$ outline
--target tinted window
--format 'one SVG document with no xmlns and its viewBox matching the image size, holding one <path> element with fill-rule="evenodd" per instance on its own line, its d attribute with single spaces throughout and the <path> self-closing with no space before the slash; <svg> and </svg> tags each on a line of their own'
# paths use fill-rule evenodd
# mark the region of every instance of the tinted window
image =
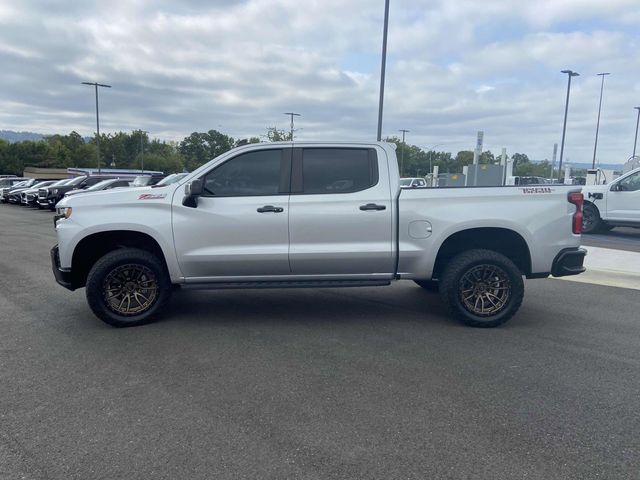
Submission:
<svg viewBox="0 0 640 480">
<path fill-rule="evenodd" d="M 619 182 L 619 190 L 626 191 L 635 191 L 640 190 L 640 172 L 634 174 L 627 177 Z"/>
<path fill-rule="evenodd" d="M 282 153 L 282 149 L 270 149 L 261 151 L 249 152 L 235 157 L 216 168 L 206 175 L 204 185 L 205 195 L 226 196 L 246 196 L 275 195 L 279 194 Z"/>
<path fill-rule="evenodd" d="M 377 183 L 378 177 L 376 156 L 373 150 L 363 149 L 318 148 L 303 149 L 302 167 L 303 183 L 303 192 L 309 194 L 323 194 L 355 192 L 369 188 Z"/>
</svg>

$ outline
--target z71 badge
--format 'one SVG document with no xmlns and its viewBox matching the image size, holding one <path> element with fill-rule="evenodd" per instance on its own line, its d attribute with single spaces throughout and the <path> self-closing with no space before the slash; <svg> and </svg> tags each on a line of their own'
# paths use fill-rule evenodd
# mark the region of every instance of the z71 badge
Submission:
<svg viewBox="0 0 640 480">
<path fill-rule="evenodd" d="M 522 188 L 523 194 L 538 194 L 553 193 L 554 189 L 553 189 L 549 187 L 525 187 L 527 188 Z"/>
<path fill-rule="evenodd" d="M 147 200 L 158 199 L 162 199 L 166 197 L 165 193 L 161 194 L 141 194 L 138 198 L 138 200 Z"/>
</svg>

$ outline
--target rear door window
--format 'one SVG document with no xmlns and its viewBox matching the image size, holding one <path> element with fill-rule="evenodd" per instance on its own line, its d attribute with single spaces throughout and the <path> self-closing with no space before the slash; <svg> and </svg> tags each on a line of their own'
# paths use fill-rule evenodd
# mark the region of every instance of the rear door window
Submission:
<svg viewBox="0 0 640 480">
<path fill-rule="evenodd" d="M 302 182 L 302 194 L 332 194 L 357 192 L 370 188 L 378 183 L 378 177 L 377 160 L 375 150 L 364 148 L 303 148 L 302 153 L 302 166 L 301 170 Z"/>
</svg>

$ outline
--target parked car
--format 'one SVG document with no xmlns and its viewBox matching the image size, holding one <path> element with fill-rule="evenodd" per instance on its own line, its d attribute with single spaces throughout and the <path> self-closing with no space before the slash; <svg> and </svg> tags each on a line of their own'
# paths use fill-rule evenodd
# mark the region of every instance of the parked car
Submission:
<svg viewBox="0 0 640 480">
<path fill-rule="evenodd" d="M 58 182 L 54 180 L 48 180 L 50 181 L 41 182 L 37 184 L 30 188 L 20 191 L 20 204 L 27 206 L 34 206 L 37 202 L 37 197 L 39 188 L 46 187 Z"/>
<path fill-rule="evenodd" d="M 610 183 L 603 185 L 591 185 L 582 187 L 584 198 L 583 232 L 588 234 L 600 231 L 605 231 L 618 226 L 624 226 L 640 228 L 640 168 L 631 171 L 619 177 Z"/>
<path fill-rule="evenodd" d="M 156 184 L 164 178 L 164 174 L 154 174 L 152 175 L 144 175 L 136 176 L 133 180 L 131 184 L 132 187 L 136 187 L 151 186 Z"/>
<path fill-rule="evenodd" d="M 12 177 L 6 176 L 2 178 L 0 178 L 0 190 L 4 188 L 9 188 L 17 184 L 25 181 L 29 179 L 22 177 Z"/>
<path fill-rule="evenodd" d="M 41 188 L 38 193 L 38 203 L 41 208 L 48 208 L 53 211 L 55 210 L 55 206 L 64 196 L 64 194 L 72 190 L 82 189 L 86 189 L 104 180 L 115 178 L 112 176 L 80 176 L 74 178 L 62 185 L 49 188 Z"/>
<path fill-rule="evenodd" d="M 427 188 L 427 181 L 423 178 L 400 178 L 400 188 Z"/>
<path fill-rule="evenodd" d="M 170 185 L 181 180 L 186 177 L 189 173 L 174 173 L 176 174 L 171 174 L 165 177 L 153 186 L 155 187 L 159 187 L 163 186 Z"/>
<path fill-rule="evenodd" d="M 91 310 L 106 323 L 119 327 L 146 324 L 163 311 L 175 285 L 211 288 L 338 287 L 383 286 L 400 279 L 412 280 L 427 290 L 438 284 L 441 298 L 451 314 L 470 326 L 493 327 L 508 321 L 520 307 L 524 293 L 524 278 L 573 275 L 583 272 L 584 249 L 580 249 L 582 218 L 582 195 L 578 189 L 565 186 L 444 189 L 401 189 L 395 150 L 389 143 L 297 143 L 253 144 L 238 147 L 210 161 L 179 182 L 159 188 L 116 189 L 64 198 L 59 204 L 55 221 L 58 243 L 50 252 L 56 282 L 71 290 L 84 287 Z"/>
<path fill-rule="evenodd" d="M 36 184 L 50 179 L 38 179 L 32 178 L 19 183 L 14 185 L 14 186 L 2 189 L 2 193 L 0 195 L 0 200 L 4 203 L 20 203 L 20 197 L 12 194 L 18 190 L 22 191 L 32 187 Z"/>
<path fill-rule="evenodd" d="M 7 203 L 7 197 L 11 190 L 14 189 L 20 188 L 24 186 L 28 183 L 29 180 L 24 180 L 22 181 L 17 183 L 0 189 L 0 202 L 5 203 Z"/>
<path fill-rule="evenodd" d="M 97 191 L 108 190 L 114 188 L 129 187 L 131 183 L 129 179 L 124 179 L 116 178 L 114 179 L 109 179 L 99 182 L 92 186 L 85 189 L 77 189 L 69 191 L 64 194 L 64 197 L 72 196 L 81 193 L 92 192 Z"/>
</svg>

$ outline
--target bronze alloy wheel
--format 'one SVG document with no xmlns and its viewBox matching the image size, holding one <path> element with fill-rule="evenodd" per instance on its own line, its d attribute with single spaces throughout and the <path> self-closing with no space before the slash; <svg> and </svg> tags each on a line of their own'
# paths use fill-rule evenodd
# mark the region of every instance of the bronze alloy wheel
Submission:
<svg viewBox="0 0 640 480">
<path fill-rule="evenodd" d="M 498 266 L 489 264 L 481 264 L 473 267 L 465 272 L 460 279 L 459 286 L 459 291 L 460 299 L 465 309 L 471 313 L 478 316 L 491 316 L 496 314 L 503 310 L 509 301 L 511 294 L 511 284 L 508 274 Z"/>
<path fill-rule="evenodd" d="M 151 269 L 143 265 L 137 264 L 125 264 L 111 270 L 105 278 L 103 284 L 104 301 L 108 308 L 119 315 L 128 316 L 136 315 L 146 311 L 154 304 L 158 295 L 158 282 L 155 275 Z"/>
</svg>

